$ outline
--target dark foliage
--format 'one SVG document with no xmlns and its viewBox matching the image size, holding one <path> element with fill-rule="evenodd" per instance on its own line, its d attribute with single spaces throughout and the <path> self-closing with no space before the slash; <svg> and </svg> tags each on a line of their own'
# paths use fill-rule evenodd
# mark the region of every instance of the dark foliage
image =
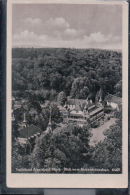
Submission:
<svg viewBox="0 0 130 195">
<path fill-rule="evenodd" d="M 33 168 L 44 169 L 50 168 L 51 169 L 60 169 L 60 172 L 64 172 L 64 168 L 75 169 L 81 168 L 84 164 L 84 163 L 88 164 L 91 154 L 90 155 L 90 150 L 89 143 L 90 135 L 89 127 L 85 127 L 81 128 L 76 126 L 70 125 L 66 127 L 60 127 L 54 130 L 55 131 L 51 134 L 45 134 L 41 135 L 41 137 L 37 139 L 35 147 L 32 156 L 32 164 Z"/>
<path fill-rule="evenodd" d="M 58 92 L 64 91 L 68 97 L 69 94 L 74 98 L 80 98 L 85 99 L 90 92 L 96 93 L 101 86 L 105 92 L 113 93 L 121 95 L 121 60 L 122 54 L 118 52 L 114 51 L 101 50 L 89 49 L 52 49 L 48 48 L 40 49 L 23 49 L 17 48 L 13 50 L 13 89 L 14 93 L 18 93 L 19 96 L 25 96 L 25 90 L 32 90 L 37 91 L 40 101 L 44 101 L 46 99 L 55 99 Z"/>
</svg>

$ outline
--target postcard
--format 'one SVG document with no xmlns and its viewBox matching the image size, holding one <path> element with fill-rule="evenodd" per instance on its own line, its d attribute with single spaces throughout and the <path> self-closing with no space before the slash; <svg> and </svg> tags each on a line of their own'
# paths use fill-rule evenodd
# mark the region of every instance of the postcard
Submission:
<svg viewBox="0 0 130 195">
<path fill-rule="evenodd" d="M 128 182 L 128 3 L 125 1 L 98 1 L 76 0 L 16 0 L 7 2 L 7 63 L 6 67 L 7 71 L 6 79 L 7 83 L 6 88 L 7 96 L 6 101 L 7 105 L 6 110 L 6 154 L 7 186 L 15 188 L 127 188 Z"/>
</svg>

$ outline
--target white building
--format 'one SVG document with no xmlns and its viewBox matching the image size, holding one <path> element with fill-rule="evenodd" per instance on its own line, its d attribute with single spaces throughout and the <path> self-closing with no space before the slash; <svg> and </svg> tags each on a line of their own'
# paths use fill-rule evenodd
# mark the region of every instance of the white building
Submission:
<svg viewBox="0 0 130 195">
<path fill-rule="evenodd" d="M 120 107 L 122 103 L 122 99 L 119 97 L 118 97 L 110 94 L 106 96 L 105 100 L 108 106 L 110 106 L 115 110 L 119 111 Z"/>
</svg>

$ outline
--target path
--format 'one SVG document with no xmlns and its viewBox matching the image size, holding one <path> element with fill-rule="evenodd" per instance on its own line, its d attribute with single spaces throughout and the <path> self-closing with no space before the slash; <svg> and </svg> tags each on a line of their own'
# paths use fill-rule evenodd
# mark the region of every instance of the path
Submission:
<svg viewBox="0 0 130 195">
<path fill-rule="evenodd" d="M 115 118 L 111 118 L 111 119 L 107 121 L 101 126 L 97 128 L 93 128 L 92 131 L 92 136 L 90 140 L 90 145 L 94 146 L 96 144 L 100 141 L 102 141 L 105 137 L 103 133 L 106 129 L 110 129 L 108 128 L 115 123 L 116 119 Z"/>
</svg>

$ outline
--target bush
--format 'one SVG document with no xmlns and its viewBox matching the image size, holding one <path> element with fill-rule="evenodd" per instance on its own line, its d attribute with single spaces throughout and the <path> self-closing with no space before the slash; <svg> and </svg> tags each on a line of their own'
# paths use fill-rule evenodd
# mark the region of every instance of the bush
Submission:
<svg viewBox="0 0 130 195">
<path fill-rule="evenodd" d="M 106 106 L 104 109 L 104 113 L 108 114 L 112 112 L 114 110 L 110 107 L 112 106 Z"/>
<path fill-rule="evenodd" d="M 95 121 L 95 122 L 91 124 L 92 129 L 93 128 L 95 128 L 99 127 L 100 124 L 99 121 Z"/>
</svg>

